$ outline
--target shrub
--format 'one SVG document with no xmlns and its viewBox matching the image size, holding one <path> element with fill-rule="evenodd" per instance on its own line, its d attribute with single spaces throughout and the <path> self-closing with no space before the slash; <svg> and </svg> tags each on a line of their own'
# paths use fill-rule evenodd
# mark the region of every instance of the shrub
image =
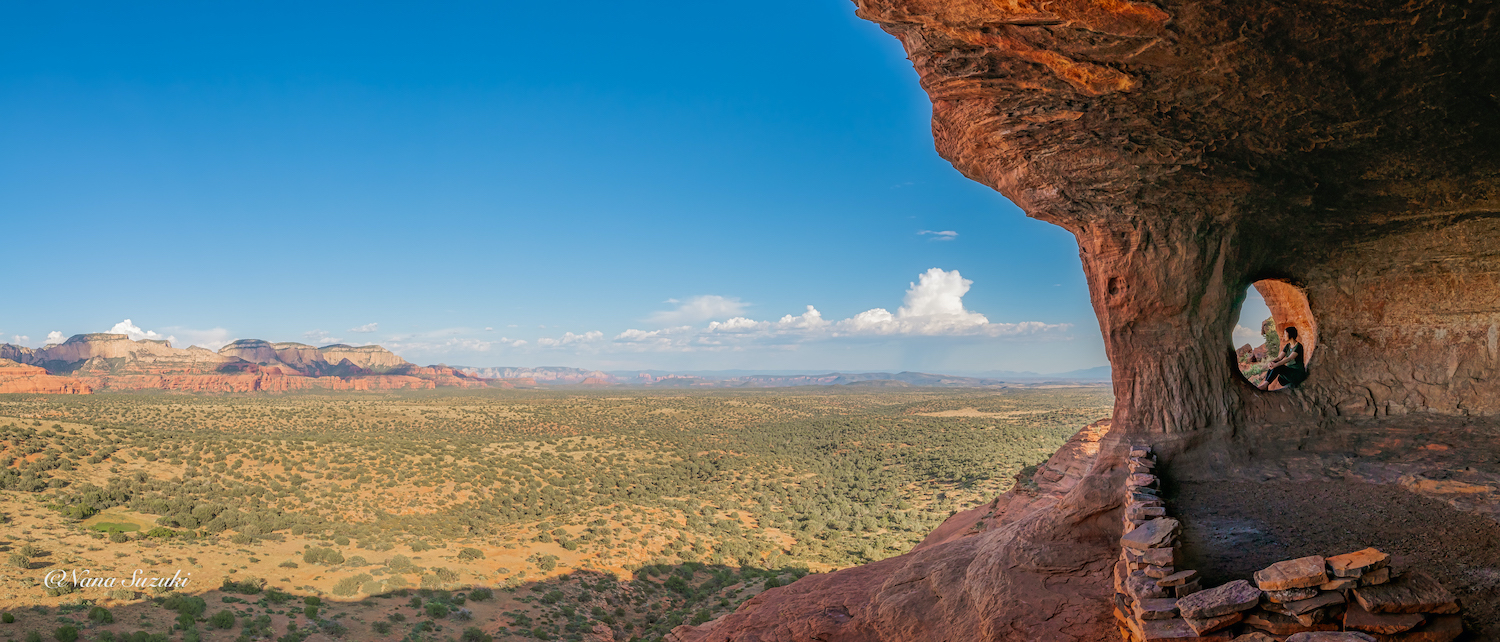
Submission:
<svg viewBox="0 0 1500 642">
<path fill-rule="evenodd" d="M 371 626 L 379 634 L 385 635 L 390 633 L 392 629 L 390 622 L 378 621 Z"/>
<path fill-rule="evenodd" d="M 304 604 L 312 606 L 321 606 L 321 599 L 316 596 L 306 596 L 304 599 Z"/>
<path fill-rule="evenodd" d="M 470 560 L 483 559 L 485 556 L 481 550 L 475 548 L 467 547 L 460 551 L 457 557 L 461 560 Z"/>
<path fill-rule="evenodd" d="M 228 629 L 233 628 L 235 621 L 235 614 L 229 610 L 221 610 L 209 618 L 209 624 L 215 628 L 222 629 Z"/>
<path fill-rule="evenodd" d="M 304 615 L 311 619 L 316 619 L 318 615 L 319 610 L 319 606 L 309 605 L 304 606 Z"/>
<path fill-rule="evenodd" d="M 6 613 L 0 614 L 0 622 L 8 624 L 15 622 L 15 616 L 7 611 Z"/>
<path fill-rule="evenodd" d="M 65 625 L 57 628 L 54 632 L 54 638 L 59 642 L 74 642 L 78 639 L 79 635 L 78 629 L 71 625 Z"/>
<path fill-rule="evenodd" d="M 109 534 L 110 541 L 114 543 L 124 543 L 128 542 L 130 538 L 125 532 L 117 530 L 112 530 Z"/>
<path fill-rule="evenodd" d="M 440 618 L 446 616 L 448 613 L 448 606 L 440 602 L 430 602 L 425 605 L 425 611 L 428 617 L 433 618 Z"/>
<path fill-rule="evenodd" d="M 110 610 L 101 606 L 93 606 L 88 613 L 88 619 L 93 622 L 99 624 L 109 624 L 113 622 L 114 618 Z"/>
<path fill-rule="evenodd" d="M 493 591 L 488 588 L 476 588 L 469 593 L 468 598 L 475 601 L 486 601 L 493 598 Z"/>
<path fill-rule="evenodd" d="M 459 638 L 460 642 L 492 642 L 494 638 L 487 634 L 477 627 L 472 626 L 465 629 L 463 633 Z"/>
</svg>

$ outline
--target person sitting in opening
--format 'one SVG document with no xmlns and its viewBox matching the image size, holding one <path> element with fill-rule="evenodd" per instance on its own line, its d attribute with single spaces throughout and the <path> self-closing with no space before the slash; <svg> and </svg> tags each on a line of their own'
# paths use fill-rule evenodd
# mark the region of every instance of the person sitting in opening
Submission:
<svg viewBox="0 0 1500 642">
<path fill-rule="evenodd" d="M 1258 388 L 1266 391 L 1273 382 L 1279 382 L 1281 387 L 1287 387 L 1299 384 L 1307 378 L 1308 374 L 1305 363 L 1304 354 L 1304 346 L 1298 340 L 1298 331 L 1296 327 L 1290 326 L 1285 329 L 1286 340 L 1283 344 L 1278 358 L 1270 364 L 1264 381 Z"/>
</svg>

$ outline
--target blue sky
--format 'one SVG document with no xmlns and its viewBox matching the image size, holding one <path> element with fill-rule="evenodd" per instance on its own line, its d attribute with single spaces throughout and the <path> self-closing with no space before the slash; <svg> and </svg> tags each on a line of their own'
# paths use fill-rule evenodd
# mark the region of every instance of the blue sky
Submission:
<svg viewBox="0 0 1500 642">
<path fill-rule="evenodd" d="M 416 362 L 476 365 L 567 365 L 613 369 L 1072 370 L 1106 363 L 1072 235 L 1026 216 L 1000 195 L 959 175 L 932 150 L 929 104 L 896 40 L 858 18 L 848 0 L 772 0 L 751 6 L 701 2 L 400 4 L 6 3 L 0 9 L 0 209 L 7 238 L 0 339 L 39 347 L 47 337 L 128 327 L 214 347 L 232 338 L 383 344 Z"/>
</svg>

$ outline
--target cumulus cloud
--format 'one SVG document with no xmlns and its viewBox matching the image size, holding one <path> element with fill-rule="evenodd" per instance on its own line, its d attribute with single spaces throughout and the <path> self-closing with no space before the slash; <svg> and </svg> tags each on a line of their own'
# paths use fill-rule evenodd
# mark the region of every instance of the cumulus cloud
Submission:
<svg viewBox="0 0 1500 642">
<path fill-rule="evenodd" d="M 336 344 L 342 341 L 340 338 L 334 337 L 326 331 L 318 329 L 309 331 L 303 333 L 304 340 L 314 344 Z"/>
<path fill-rule="evenodd" d="M 174 337 L 143 329 L 133 324 L 132 320 L 127 318 L 121 322 L 114 325 L 108 332 L 114 334 L 125 334 L 133 341 L 137 341 L 145 339 L 154 340 L 162 340 L 173 341 Z"/>
<path fill-rule="evenodd" d="M 713 295 L 702 295 L 688 298 L 685 302 L 670 298 L 667 303 L 674 303 L 678 306 L 671 310 L 654 312 L 647 320 L 652 324 L 668 326 L 697 323 L 714 319 L 719 319 L 741 315 L 746 306 L 740 299 Z"/>
<path fill-rule="evenodd" d="M 1258 331 L 1237 324 L 1234 329 L 1232 335 L 1233 344 L 1237 347 L 1248 343 L 1253 347 L 1265 343 L 1265 337 Z"/>
<path fill-rule="evenodd" d="M 950 241 L 955 240 L 958 236 L 958 232 L 949 230 L 943 231 L 922 230 L 917 234 L 920 236 L 929 236 L 928 241 Z"/>
<path fill-rule="evenodd" d="M 603 338 L 603 333 L 599 331 L 589 331 L 581 334 L 577 334 L 570 332 L 566 332 L 562 337 L 556 338 L 541 338 L 536 341 L 537 345 L 548 347 L 557 347 L 578 344 L 595 342 Z"/>
<path fill-rule="evenodd" d="M 1018 337 L 1053 338 L 1064 333 L 1072 326 L 1032 321 L 1013 323 L 993 323 L 983 314 L 966 309 L 962 300 L 973 284 L 958 272 L 933 268 L 919 276 L 918 282 L 911 284 L 900 307 L 893 313 L 883 308 L 874 308 L 839 321 L 829 321 L 811 304 L 799 315 L 786 315 L 775 321 L 759 321 L 743 316 L 710 322 L 706 326 L 678 325 L 651 331 L 632 329 L 617 334 L 611 341 L 617 345 L 636 350 L 700 350 L 743 349 L 749 346 L 788 346 L 800 342 L 858 337 L 929 336 Z"/>
<path fill-rule="evenodd" d="M 60 344 L 66 341 L 67 337 L 65 336 L 59 331 L 54 330 L 54 331 L 49 332 L 44 342 L 44 346 L 49 345 Z M 18 337 L 18 339 L 24 339 L 29 341 L 29 337 Z"/>
<path fill-rule="evenodd" d="M 349 332 L 358 333 L 373 333 L 378 331 L 378 323 L 374 322 L 348 329 Z"/>
<path fill-rule="evenodd" d="M 31 340 L 29 336 L 25 335 L 12 335 L 12 343 L 19 345 L 24 345 L 30 343 Z"/>
</svg>

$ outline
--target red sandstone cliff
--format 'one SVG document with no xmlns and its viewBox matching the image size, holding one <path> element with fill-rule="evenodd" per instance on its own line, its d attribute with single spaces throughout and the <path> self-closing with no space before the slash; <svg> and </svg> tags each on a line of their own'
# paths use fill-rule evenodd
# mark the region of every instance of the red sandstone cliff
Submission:
<svg viewBox="0 0 1500 642">
<path fill-rule="evenodd" d="M 50 375 L 44 368 L 17 363 L 11 360 L 0 358 L 0 394 L 7 393 L 74 394 L 88 394 L 92 392 L 91 386 L 75 378 Z"/>
</svg>

